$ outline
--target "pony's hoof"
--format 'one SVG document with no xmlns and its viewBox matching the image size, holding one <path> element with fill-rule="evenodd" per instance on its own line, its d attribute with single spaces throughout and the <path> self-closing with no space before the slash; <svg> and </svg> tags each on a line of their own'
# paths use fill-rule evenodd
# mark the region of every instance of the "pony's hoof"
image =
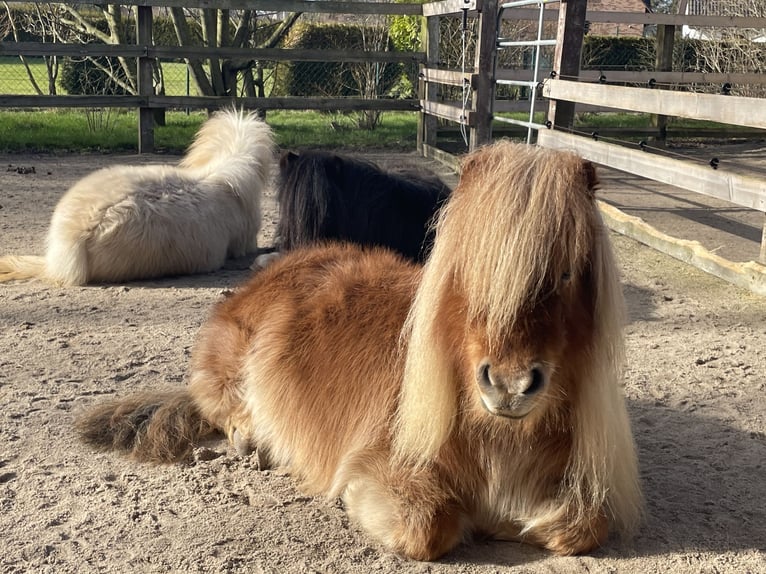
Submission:
<svg viewBox="0 0 766 574">
<path fill-rule="evenodd" d="M 250 267 L 251 270 L 257 271 L 263 269 L 269 265 L 274 261 L 280 257 L 281 257 L 281 253 L 277 252 L 273 252 L 260 255 L 255 258 L 254 263 Z"/>
<path fill-rule="evenodd" d="M 255 449 L 251 445 L 248 439 L 237 429 L 233 432 L 232 442 L 235 450 L 239 456 L 245 457 L 252 453 Z"/>
</svg>

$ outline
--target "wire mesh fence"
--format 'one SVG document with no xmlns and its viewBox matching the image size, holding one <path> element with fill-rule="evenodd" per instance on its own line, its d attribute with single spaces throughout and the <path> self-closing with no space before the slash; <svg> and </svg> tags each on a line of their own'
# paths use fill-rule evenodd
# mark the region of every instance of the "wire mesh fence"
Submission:
<svg viewBox="0 0 766 574">
<path fill-rule="evenodd" d="M 156 59 L 153 66 L 154 93 L 168 95 L 242 95 L 255 97 L 388 98 L 414 98 L 418 65 L 417 58 L 407 58 L 405 53 L 419 50 L 419 24 L 408 23 L 405 17 L 378 15 L 353 16 L 349 15 L 304 14 L 298 19 L 284 13 L 261 14 L 254 11 L 225 11 L 229 32 L 214 39 L 207 38 L 204 32 L 206 24 L 201 18 L 202 10 L 185 10 L 183 22 L 187 32 L 182 44 L 191 50 L 213 45 L 242 49 L 242 54 L 222 56 Z M 24 95 L 87 94 L 137 94 L 135 58 L 40 56 L 23 58 L 7 56 L 0 58 L 0 94 Z M 0 27 L 0 40 L 52 43 L 88 43 L 105 41 L 99 34 L 68 36 L 62 29 L 50 30 L 40 15 L 17 11 L 13 26 Z M 153 46 L 178 47 L 179 39 L 167 15 L 158 13 L 153 20 Z M 267 61 L 252 58 L 245 50 L 276 47 L 295 51 L 299 56 L 291 60 Z M 120 44 L 136 43 L 134 11 L 127 11 L 119 18 Z M 404 51 L 399 59 L 368 57 L 363 55 Z M 104 29 L 107 21 L 96 12 L 94 27 Z M 401 29 L 409 30 L 409 37 L 402 37 Z M 110 34 L 115 35 L 113 24 L 108 24 Z"/>
</svg>

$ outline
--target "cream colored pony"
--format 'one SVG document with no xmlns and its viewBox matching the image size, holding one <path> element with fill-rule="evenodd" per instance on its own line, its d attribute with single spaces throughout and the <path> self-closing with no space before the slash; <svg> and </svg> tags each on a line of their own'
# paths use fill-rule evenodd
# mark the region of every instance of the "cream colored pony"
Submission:
<svg viewBox="0 0 766 574">
<path fill-rule="evenodd" d="M 270 183 L 275 148 L 270 128 L 253 114 L 231 109 L 216 113 L 201 128 L 187 154 L 178 165 L 115 166 L 93 172 L 78 182 L 64 194 L 54 210 L 48 234 L 46 256 L 7 256 L 0 258 L 0 282 L 17 279 L 40 278 L 57 285 L 68 286 L 102 282 L 114 282 L 212 271 L 221 267 L 227 257 L 238 257 L 255 250 L 261 219 L 260 203 L 262 190 Z"/>
<path fill-rule="evenodd" d="M 634 444 L 620 387 L 623 321 L 621 291 L 609 241 L 594 200 L 595 168 L 574 154 L 502 142 L 477 151 L 465 161 L 460 184 L 440 215 L 433 252 L 422 269 L 389 252 L 338 244 L 288 253 L 260 272 L 231 297 L 219 303 L 201 332 L 192 358 L 190 387 L 136 395 L 95 407 L 77 422 L 82 439 L 98 448 L 121 450 L 140 460 L 159 462 L 183 459 L 197 440 L 221 430 L 234 442 L 267 452 L 273 463 L 289 468 L 307 491 L 331 497 L 342 496 L 350 515 L 386 548 L 421 561 L 438 558 L 474 533 L 536 544 L 562 555 L 587 552 L 606 542 L 610 530 L 629 532 L 639 519 L 642 506 Z"/>
</svg>

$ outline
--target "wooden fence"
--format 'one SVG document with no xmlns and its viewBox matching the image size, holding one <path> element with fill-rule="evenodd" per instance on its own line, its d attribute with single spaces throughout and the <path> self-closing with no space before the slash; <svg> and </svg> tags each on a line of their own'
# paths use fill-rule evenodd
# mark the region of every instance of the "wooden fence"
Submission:
<svg viewBox="0 0 766 574">
<path fill-rule="evenodd" d="M 766 99 L 667 90 L 658 88 L 662 84 L 672 84 L 675 88 L 694 83 L 722 84 L 727 83 L 766 84 L 763 73 L 711 74 L 672 71 L 669 66 L 676 29 L 680 26 L 766 28 L 766 18 L 611 12 L 591 13 L 587 11 L 587 0 L 561 0 L 560 10 L 544 10 L 543 19 L 558 23 L 553 74 L 546 74 L 541 86 L 548 105 L 547 122 L 535 126 L 537 144 L 548 147 L 572 149 L 596 163 L 646 178 L 721 199 L 750 209 L 766 212 L 766 182 L 760 179 L 666 157 L 572 133 L 575 109 L 606 109 L 653 114 L 659 119 L 659 128 L 668 116 L 714 121 L 740 128 L 766 129 Z M 437 147 L 438 117 L 470 128 L 470 149 L 491 142 L 494 114 L 513 108 L 495 101 L 494 92 L 497 80 L 529 78 L 529 70 L 494 72 L 498 31 L 502 18 L 522 18 L 533 21 L 540 11 L 526 7 L 509 9 L 500 15 L 502 5 L 496 0 L 445 0 L 425 7 L 430 35 L 439 33 L 438 18 L 471 16 L 480 19 L 475 61 L 469 72 L 438 69 L 438 42 L 428 40 L 425 66 L 421 74 L 421 114 L 419 148 L 424 155 L 450 161 L 449 155 Z M 609 72 L 607 79 L 599 72 L 580 71 L 580 57 L 586 20 L 592 22 L 618 22 L 657 26 L 657 71 Z M 460 85 L 465 82 L 472 87 L 471 105 L 466 110 L 461 102 L 433 101 L 434 88 L 440 84 Z M 766 222 L 765 218 L 760 262 L 766 265 Z M 766 287 L 766 268 L 758 272 Z M 616 85 L 627 82 L 644 87 Z"/>
<path fill-rule="evenodd" d="M 0 108 L 110 107 L 139 108 L 138 148 L 140 153 L 154 151 L 154 110 L 165 108 L 218 108 L 233 100 L 231 96 L 167 96 L 154 94 L 152 75 L 153 60 L 157 58 L 180 59 L 238 58 L 249 60 L 284 62 L 403 63 L 417 65 L 425 61 L 425 52 L 413 52 L 323 49 L 319 50 L 267 48 L 259 49 L 195 46 L 156 46 L 152 41 L 153 7 L 172 7 L 218 9 L 255 9 L 265 11 L 358 15 L 423 15 L 422 4 L 404 3 L 391 4 L 356 1 L 267 0 L 126 0 L 123 4 L 137 7 L 136 44 L 91 44 L 83 45 L 31 42 L 0 42 L 0 56 L 102 56 L 137 58 L 137 95 L 0 95 Z M 415 111 L 419 109 L 418 99 L 343 97 L 312 97 L 235 97 L 238 103 L 250 109 Z"/>
</svg>

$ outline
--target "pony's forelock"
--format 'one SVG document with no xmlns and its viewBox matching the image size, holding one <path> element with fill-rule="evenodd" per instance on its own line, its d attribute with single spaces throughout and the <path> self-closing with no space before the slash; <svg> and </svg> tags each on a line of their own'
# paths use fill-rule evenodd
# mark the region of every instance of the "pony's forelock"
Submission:
<svg viewBox="0 0 766 574">
<path fill-rule="evenodd" d="M 443 210 L 436 227 L 437 239 L 428 262 L 406 326 L 407 350 L 405 378 L 398 418 L 397 447 L 399 454 L 427 458 L 433 456 L 450 432 L 456 409 L 455 373 L 449 355 L 434 336 L 447 289 L 455 289 L 467 303 L 468 320 L 481 320 L 490 342 L 499 341 L 514 323 L 524 308 L 533 305 L 544 289 L 555 289 L 564 276 L 581 272 L 586 265 L 594 226 L 592 180 L 583 160 L 575 155 L 501 141 L 469 155 L 464 163 L 460 184 Z"/>
<path fill-rule="evenodd" d="M 462 190 L 447 207 L 447 212 L 457 212 L 459 216 L 446 215 L 440 220 L 437 233 L 445 247 L 440 253 L 444 264 L 452 264 L 459 288 L 466 296 L 470 318 L 485 321 L 489 340 L 497 339 L 514 323 L 521 312 L 535 303 L 544 290 L 556 289 L 563 277 L 580 273 L 587 261 L 587 251 L 592 243 L 593 209 L 590 181 L 583 160 L 573 154 L 561 153 L 506 142 L 477 152 L 467 162 L 463 173 L 470 183 L 470 188 Z"/>
</svg>

